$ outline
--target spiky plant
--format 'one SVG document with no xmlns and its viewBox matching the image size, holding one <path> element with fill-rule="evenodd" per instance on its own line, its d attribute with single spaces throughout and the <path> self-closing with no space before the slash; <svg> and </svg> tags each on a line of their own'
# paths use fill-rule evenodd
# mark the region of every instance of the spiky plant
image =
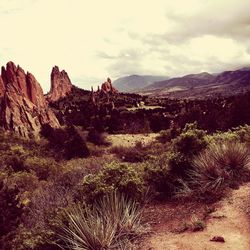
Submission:
<svg viewBox="0 0 250 250">
<path fill-rule="evenodd" d="M 249 151 L 247 147 L 243 144 L 235 142 L 229 142 L 222 144 L 212 145 L 204 151 L 193 160 L 193 169 L 190 173 L 191 185 L 198 188 L 202 191 L 217 191 L 230 181 L 234 181 L 238 179 L 248 171 L 250 170 L 250 162 Z"/>
<path fill-rule="evenodd" d="M 82 250 L 94 250 L 119 249 L 124 246 L 124 242 L 127 242 L 140 233 L 141 228 L 141 210 L 136 202 L 125 197 L 124 195 L 115 192 L 106 196 L 93 205 L 91 209 L 82 207 L 78 205 L 76 205 L 66 212 L 66 217 L 68 221 L 68 225 L 62 226 L 60 237 L 66 245 L 61 247 L 65 249 Z"/>
<path fill-rule="evenodd" d="M 124 195 L 117 192 L 114 192 L 104 197 L 96 204 L 96 208 L 99 214 L 103 216 L 106 221 L 111 221 L 117 228 L 117 236 L 120 238 L 128 238 L 134 237 L 140 233 L 141 229 L 141 215 L 142 215 L 140 206 L 134 200 L 130 199 Z M 104 213 L 103 208 L 106 208 Z"/>
</svg>

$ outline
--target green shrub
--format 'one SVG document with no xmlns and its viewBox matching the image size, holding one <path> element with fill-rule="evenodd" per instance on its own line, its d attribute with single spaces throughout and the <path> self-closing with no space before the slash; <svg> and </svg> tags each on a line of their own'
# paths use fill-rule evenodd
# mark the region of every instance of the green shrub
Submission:
<svg viewBox="0 0 250 250">
<path fill-rule="evenodd" d="M 66 139 L 67 138 L 64 142 L 63 147 L 64 145 L 64 155 L 66 159 L 79 158 L 85 157 L 89 156 L 89 151 L 87 147 L 86 143 L 82 137 L 79 134 L 75 127 L 72 126 L 66 129 L 67 135 Z"/>
<path fill-rule="evenodd" d="M 237 135 L 239 139 L 240 142 L 245 143 L 249 145 L 250 145 L 250 126 L 248 125 L 244 125 L 246 126 L 240 126 L 236 128 L 232 129 L 233 133 Z"/>
<path fill-rule="evenodd" d="M 207 146 L 207 142 L 205 138 L 206 134 L 206 131 L 197 129 L 197 128 L 196 124 L 187 124 L 180 135 L 175 139 L 173 141 L 173 147 L 175 151 L 179 152 L 184 155 L 188 156 L 192 156 L 197 154 Z"/>
<path fill-rule="evenodd" d="M 156 137 L 156 138 L 159 142 L 164 144 L 171 141 L 173 139 L 177 137 L 180 133 L 180 129 L 177 129 L 176 127 L 172 127 L 166 130 L 161 131 L 159 136 Z"/>
<path fill-rule="evenodd" d="M 207 135 L 207 139 L 211 144 L 214 143 L 214 144 L 218 143 L 237 142 L 245 143 L 249 145 L 250 143 L 250 126 L 248 125 L 243 125 L 245 126 L 240 126 L 229 130 L 226 132 L 218 132 L 211 135 Z"/>
<path fill-rule="evenodd" d="M 83 195 L 87 200 L 91 202 L 107 194 L 116 190 L 130 197 L 137 199 L 141 199 L 145 191 L 144 183 L 142 177 L 142 172 L 140 169 L 136 169 L 132 166 L 124 163 L 117 163 L 113 162 L 113 163 L 107 165 L 97 174 L 93 175 L 91 174 L 84 177 L 80 190 Z"/>
<path fill-rule="evenodd" d="M 158 196 L 160 195 L 166 197 L 171 197 L 174 191 L 174 182 L 173 178 L 170 173 L 170 170 L 168 164 L 168 160 L 165 154 L 162 156 L 157 158 L 144 164 L 144 177 L 146 184 L 149 188 L 149 190 L 152 196 Z"/>
<path fill-rule="evenodd" d="M 107 141 L 107 137 L 105 133 L 97 131 L 98 130 L 93 129 L 89 131 L 87 139 L 91 142 L 96 145 L 103 145 L 108 146 L 111 144 Z"/>
<path fill-rule="evenodd" d="M 191 164 L 192 158 L 200 152 L 206 147 L 208 143 L 205 136 L 206 132 L 203 130 L 198 130 L 196 124 L 187 124 L 180 135 L 172 141 L 172 150 L 169 154 L 169 166 L 172 174 L 176 175 L 180 177 L 185 177 L 188 171 L 192 168 Z"/>
<path fill-rule="evenodd" d="M 171 174 L 177 176 L 181 177 L 185 177 L 187 173 L 191 168 L 191 157 L 185 155 L 178 152 L 172 151 L 174 152 L 170 152 L 168 156 L 168 162 Z"/>
<path fill-rule="evenodd" d="M 47 180 L 49 176 L 55 176 L 58 171 L 60 166 L 57 164 L 53 158 L 44 158 L 33 156 L 35 157 L 29 157 L 25 160 L 24 165 L 25 170 L 29 171 L 30 172 L 34 172 L 39 179 L 42 180 Z"/>
<path fill-rule="evenodd" d="M 117 155 L 122 161 L 127 162 L 135 163 L 137 162 L 141 162 L 145 161 L 148 157 L 147 156 L 147 152 L 141 147 L 136 146 L 132 147 L 116 146 L 111 149 L 111 152 Z"/>
<path fill-rule="evenodd" d="M 51 126 L 47 125 L 43 127 L 41 131 L 41 135 L 48 139 L 50 147 L 54 150 L 55 154 L 60 158 L 63 158 L 68 160 L 74 158 L 80 158 L 89 156 L 89 151 L 86 144 L 85 140 L 80 135 L 75 127 L 73 126 L 66 127 L 66 129 L 58 128 L 55 129 L 50 127 Z"/>
</svg>

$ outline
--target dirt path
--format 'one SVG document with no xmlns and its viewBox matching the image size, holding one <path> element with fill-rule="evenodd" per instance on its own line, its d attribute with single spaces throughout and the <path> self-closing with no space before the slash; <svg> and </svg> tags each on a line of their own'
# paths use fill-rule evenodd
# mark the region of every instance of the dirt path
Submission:
<svg viewBox="0 0 250 250">
<path fill-rule="evenodd" d="M 250 218 L 249 214 L 250 200 L 250 183 L 248 183 L 236 190 L 234 190 L 230 196 L 214 205 L 216 208 L 215 212 L 211 213 L 206 223 L 206 227 L 203 231 L 195 232 L 174 233 L 169 230 L 167 224 L 154 228 L 154 233 L 144 241 L 142 246 L 138 249 L 147 250 L 220 250 L 250 250 Z M 213 242 L 209 240 L 216 236 L 221 236 L 225 239 L 225 243 L 219 242 Z"/>
</svg>

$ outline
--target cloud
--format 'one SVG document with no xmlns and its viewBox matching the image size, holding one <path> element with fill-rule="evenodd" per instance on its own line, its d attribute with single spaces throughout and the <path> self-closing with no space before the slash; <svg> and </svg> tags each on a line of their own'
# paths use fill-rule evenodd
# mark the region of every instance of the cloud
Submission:
<svg viewBox="0 0 250 250">
<path fill-rule="evenodd" d="M 103 82 L 108 76 L 114 78 L 131 74 L 152 74 L 173 76 L 203 71 L 218 71 L 245 64 L 249 65 L 250 57 L 248 38 L 250 34 L 250 19 L 248 14 L 250 7 L 250 0 L 213 0 L 209 1 L 203 0 L 157 0 L 151 1 L 135 0 L 110 0 L 102 1 L 94 0 L 90 1 L 86 0 L 0 0 L 0 21 L 1 25 L 0 58 L 2 65 L 11 60 L 19 64 L 25 69 L 33 73 L 46 91 L 49 89 L 49 77 L 52 66 L 57 65 L 66 70 L 75 83 L 84 87 Z"/>
<path fill-rule="evenodd" d="M 228 1 L 207 1 L 207 4 L 206 4 L 196 12 L 191 15 L 188 13 L 181 15 L 178 14 L 178 12 L 168 13 L 167 18 L 171 19 L 175 24 L 175 29 L 171 32 L 166 32 L 164 35 L 165 38 L 175 43 L 184 41 L 195 37 L 199 37 L 203 35 L 214 35 L 216 36 L 244 40 L 248 39 L 250 32 L 250 21 L 249 10 L 250 6 L 249 1 L 245 0 L 239 1 L 230 0 Z"/>
</svg>

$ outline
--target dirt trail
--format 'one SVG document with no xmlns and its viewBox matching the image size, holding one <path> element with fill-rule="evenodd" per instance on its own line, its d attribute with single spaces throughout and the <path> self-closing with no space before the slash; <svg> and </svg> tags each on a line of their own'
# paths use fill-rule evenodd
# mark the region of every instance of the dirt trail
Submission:
<svg viewBox="0 0 250 250">
<path fill-rule="evenodd" d="M 223 200 L 217 203 L 215 212 L 210 214 L 206 224 L 206 228 L 202 231 L 198 232 L 194 232 L 174 233 L 169 231 L 168 224 L 159 226 L 154 228 L 154 233 L 149 236 L 143 243 L 140 249 L 145 250 L 219 250 L 250 250 L 250 218 L 249 214 L 250 200 L 250 183 L 241 186 L 238 190 L 233 190 L 229 197 L 227 197 Z M 221 236 L 225 239 L 225 243 L 209 241 L 215 236 Z"/>
</svg>

